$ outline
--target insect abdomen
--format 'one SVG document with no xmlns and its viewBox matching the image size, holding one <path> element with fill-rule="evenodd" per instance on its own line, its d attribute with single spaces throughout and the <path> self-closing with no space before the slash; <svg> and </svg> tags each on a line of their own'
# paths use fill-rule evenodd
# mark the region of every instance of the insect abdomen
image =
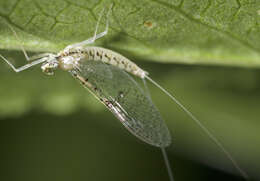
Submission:
<svg viewBox="0 0 260 181">
<path fill-rule="evenodd" d="M 101 61 L 105 63 L 113 65 L 130 73 L 134 75 L 139 77 L 144 78 L 148 73 L 143 70 L 134 63 L 125 57 L 117 53 L 107 49 L 99 47 L 87 47 L 84 52 L 88 54 L 88 59 L 91 60 L 97 61 Z"/>
</svg>

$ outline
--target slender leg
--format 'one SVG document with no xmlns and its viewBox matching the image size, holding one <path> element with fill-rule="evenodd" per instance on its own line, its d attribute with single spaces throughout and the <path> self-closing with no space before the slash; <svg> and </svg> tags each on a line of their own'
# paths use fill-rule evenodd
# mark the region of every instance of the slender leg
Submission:
<svg viewBox="0 0 260 181">
<path fill-rule="evenodd" d="M 47 53 L 31 56 L 33 57 L 29 57 L 23 46 L 22 43 L 23 45 L 23 43 L 15 31 L 12 27 L 12 26 L 7 23 L 6 23 L 7 25 L 13 33 L 17 40 L 21 42 L 22 44 L 20 44 L 20 48 L 21 48 L 24 55 L 27 61 L 31 61 L 41 58 L 45 57 L 49 55 L 49 53 Z M 1 57 L 3 58 L 2 55 Z"/>
<path fill-rule="evenodd" d="M 24 48 L 22 44 L 24 43 L 20 44 L 20 48 L 21 48 L 25 57 L 28 62 L 30 59 Z M 13 29 L 11 25 L 7 24 L 9 28 L 10 28 L 17 40 L 20 40 L 18 41 L 22 42 L 19 38 L 17 34 L 14 29 Z"/>
<path fill-rule="evenodd" d="M 29 60 L 27 61 L 32 61 L 38 59 L 46 57 L 49 57 L 50 55 L 53 56 L 53 54 L 49 53 L 40 53 L 42 54 L 37 54 L 30 57 L 29 56 Z"/>
<path fill-rule="evenodd" d="M 84 41 L 70 45 L 65 48 L 65 50 L 67 50 L 71 48 L 74 48 L 87 45 L 96 42 L 94 41 L 106 35 L 108 31 L 109 25 L 109 20 L 108 18 L 112 9 L 113 3 L 110 7 L 106 17 L 106 26 L 105 31 L 101 32 L 102 33 L 97 34 L 98 29 L 104 9 L 102 11 L 99 16 L 97 24 L 95 30 L 93 37 L 90 38 Z"/>
<path fill-rule="evenodd" d="M 12 69 L 16 72 L 20 72 L 29 68 L 33 66 L 46 61 L 47 59 L 47 57 L 42 58 L 34 61 L 18 68 L 15 68 L 13 64 L 0 54 L 0 56 Z"/>
</svg>

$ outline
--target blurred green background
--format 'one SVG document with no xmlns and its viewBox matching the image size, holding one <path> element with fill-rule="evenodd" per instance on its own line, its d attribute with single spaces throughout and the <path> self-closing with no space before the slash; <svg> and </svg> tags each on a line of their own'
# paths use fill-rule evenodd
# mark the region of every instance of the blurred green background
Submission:
<svg viewBox="0 0 260 181">
<path fill-rule="evenodd" d="M 1 163 L 2 169 L 1 180 L 139 180 L 168 180 L 167 174 L 160 150 L 142 142 L 128 132 L 113 115 L 86 90 L 66 72 L 57 71 L 54 76 L 47 76 L 41 73 L 40 67 L 35 67 L 18 74 L 13 72 L 3 61 L 0 67 L 0 93 Z M 259 157 L 260 147 L 259 101 L 260 93 L 259 81 L 260 73 L 257 69 L 213 67 L 150 63 L 138 61 L 139 65 L 149 72 L 154 79 L 171 92 L 199 118 L 214 135 L 218 138 L 246 172 L 255 180 L 259 180 L 260 161 Z M 199 127 L 157 88 L 149 84 L 153 100 L 160 110 L 168 125 L 173 137 L 173 143 L 167 150 L 176 180 L 242 180 L 230 162 L 214 143 L 205 135 Z M 23 63 L 22 53 L 18 51 L 0 51 L 4 56 L 19 63 Z"/>
</svg>

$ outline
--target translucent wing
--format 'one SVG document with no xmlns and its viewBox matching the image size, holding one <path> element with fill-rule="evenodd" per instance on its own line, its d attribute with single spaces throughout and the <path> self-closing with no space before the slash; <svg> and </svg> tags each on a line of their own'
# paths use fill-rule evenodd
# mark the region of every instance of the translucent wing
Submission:
<svg viewBox="0 0 260 181">
<path fill-rule="evenodd" d="M 78 67 L 70 72 L 75 77 L 99 99 L 123 124 L 129 131 L 142 140 L 152 145 L 160 147 L 167 147 L 171 142 L 171 138 L 167 127 L 159 112 L 149 97 L 144 92 L 133 78 L 129 74 L 115 66 L 95 61 L 91 61 L 83 59 L 78 65 Z"/>
</svg>

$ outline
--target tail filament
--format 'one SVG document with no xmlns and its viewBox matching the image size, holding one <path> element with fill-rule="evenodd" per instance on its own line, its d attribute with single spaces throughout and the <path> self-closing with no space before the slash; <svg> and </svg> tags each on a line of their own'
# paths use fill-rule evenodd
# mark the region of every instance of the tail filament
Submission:
<svg viewBox="0 0 260 181">
<path fill-rule="evenodd" d="M 171 94 L 167 91 L 161 86 L 156 82 L 148 76 L 144 77 L 147 79 L 161 90 L 167 95 L 183 110 L 190 118 L 196 122 L 196 123 L 209 137 L 221 150 L 227 157 L 232 163 L 233 165 L 246 180 L 250 179 L 249 178 L 249 177 L 245 171 L 241 168 L 240 167 L 236 161 L 235 161 L 231 155 L 211 132 L 202 124 L 200 120 L 195 117 L 186 107 L 182 104 Z M 165 151 L 162 147 L 162 150 L 165 157 Z"/>
</svg>

